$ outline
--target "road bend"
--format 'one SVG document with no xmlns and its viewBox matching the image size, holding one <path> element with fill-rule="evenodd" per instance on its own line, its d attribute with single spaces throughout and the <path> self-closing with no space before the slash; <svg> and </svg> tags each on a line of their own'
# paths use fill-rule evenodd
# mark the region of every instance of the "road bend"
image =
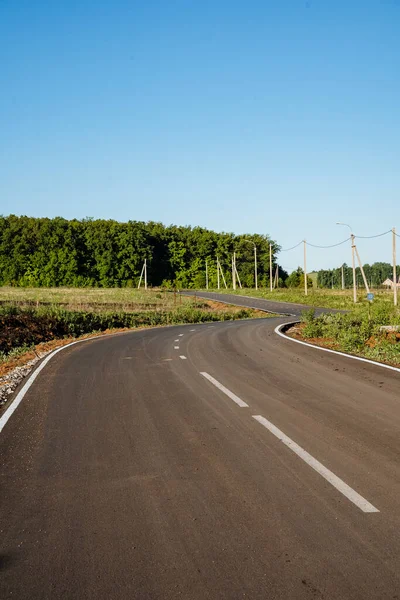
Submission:
<svg viewBox="0 0 400 600">
<path fill-rule="evenodd" d="M 399 373 L 302 346 L 273 334 L 283 317 L 154 329 L 101 338 L 70 346 L 53 357 L 34 382 L 0 434 L 0 598 L 37 599 L 221 599 L 391 599 L 400 597 L 400 441 Z"/>
</svg>

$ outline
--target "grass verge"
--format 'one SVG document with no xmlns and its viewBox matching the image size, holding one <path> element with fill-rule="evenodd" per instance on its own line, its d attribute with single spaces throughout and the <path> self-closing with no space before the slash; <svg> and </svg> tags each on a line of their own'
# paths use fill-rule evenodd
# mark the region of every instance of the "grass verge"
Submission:
<svg viewBox="0 0 400 600">
<path fill-rule="evenodd" d="M 378 304 L 344 314 L 326 314 L 316 317 L 313 310 L 305 311 L 299 324 L 289 329 L 287 334 L 298 339 L 343 352 L 352 354 L 394 366 L 400 367 L 400 311 L 387 304 Z"/>
<path fill-rule="evenodd" d="M 360 311 L 362 312 L 369 303 L 367 299 L 365 290 L 358 292 L 357 297 L 358 303 L 354 304 L 352 290 L 342 290 L 310 289 L 306 297 L 304 291 L 296 288 L 297 289 L 276 289 L 271 292 L 265 289 L 240 289 L 235 291 L 231 290 L 208 290 L 215 292 L 249 296 L 273 301 L 288 302 L 316 307 Z M 381 290 L 371 290 L 375 293 L 374 305 L 377 304 L 393 305 L 393 292 Z"/>
<path fill-rule="evenodd" d="M 249 318 L 266 317 L 265 313 L 241 307 L 232 307 L 216 302 L 201 301 L 191 298 L 186 302 L 174 308 L 157 307 L 152 309 L 127 312 L 122 310 L 110 312 L 106 311 L 70 310 L 58 305 L 33 307 L 29 306 L 4 305 L 0 307 L 0 364 L 8 361 L 30 350 L 38 344 L 58 339 L 66 339 L 77 338 L 87 334 L 124 329 L 131 329 L 170 325 L 232 320 Z"/>
</svg>

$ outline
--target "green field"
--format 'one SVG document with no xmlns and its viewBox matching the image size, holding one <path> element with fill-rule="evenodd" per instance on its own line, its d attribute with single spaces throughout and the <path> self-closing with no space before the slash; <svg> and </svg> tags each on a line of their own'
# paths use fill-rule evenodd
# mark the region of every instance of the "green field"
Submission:
<svg viewBox="0 0 400 600">
<path fill-rule="evenodd" d="M 317 307 L 352 310 L 362 310 L 370 304 L 367 299 L 365 290 L 358 291 L 357 295 L 358 303 L 354 304 L 352 290 L 345 290 L 309 289 L 307 297 L 304 293 L 304 290 L 295 288 L 290 289 L 286 288 L 273 290 L 272 292 L 264 288 L 258 290 L 247 288 L 249 289 L 240 289 L 235 291 L 222 289 L 218 290 L 214 289 L 209 291 L 224 293 L 230 293 L 240 295 L 245 295 L 275 301 L 289 302 Z M 375 294 L 374 305 L 379 304 L 384 304 L 393 305 L 393 292 L 380 289 L 378 290 L 370 290 Z M 398 293 L 400 302 L 400 289 Z"/>
<path fill-rule="evenodd" d="M 92 310 L 96 311 L 113 310 L 123 310 L 129 312 L 147 310 L 164 310 L 173 308 L 179 305 L 192 305 L 193 298 L 180 297 L 171 292 L 149 289 L 148 290 L 131 288 L 70 288 L 64 287 L 56 288 L 0 287 L 0 303 L 12 304 L 22 306 L 61 306 L 70 310 Z"/>
</svg>

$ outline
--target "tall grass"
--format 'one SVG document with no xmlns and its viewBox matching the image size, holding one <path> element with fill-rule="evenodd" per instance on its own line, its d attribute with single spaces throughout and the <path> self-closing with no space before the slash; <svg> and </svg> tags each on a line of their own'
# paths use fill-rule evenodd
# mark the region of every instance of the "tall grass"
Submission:
<svg viewBox="0 0 400 600">
<path fill-rule="evenodd" d="M 62 305 L 68 309 L 102 311 L 107 307 L 110 311 L 115 310 L 133 311 L 152 309 L 166 309 L 191 303 L 193 299 L 182 297 L 177 294 L 159 289 L 140 290 L 128 288 L 22 288 L 7 286 L 9 287 L 0 287 L 0 304 L 14 304 L 18 306 Z"/>
<path fill-rule="evenodd" d="M 381 303 L 344 314 L 326 314 L 316 317 L 313 310 L 303 312 L 301 334 L 306 338 L 321 339 L 336 348 L 343 351 L 362 355 L 373 359 L 396 364 L 400 364 L 400 333 L 396 331 L 400 326 L 400 311 L 389 304 Z M 391 326 L 392 330 L 386 331 L 381 329 L 382 326 Z"/>
<path fill-rule="evenodd" d="M 204 309 L 204 304 L 199 304 L 179 306 L 175 309 L 160 311 L 153 310 L 136 312 L 110 312 L 72 311 L 56 306 L 50 307 L 26 308 L 7 305 L 0 307 L 0 352 L 4 357 L 17 348 L 27 347 L 50 340 L 68 337 L 77 337 L 85 334 L 119 328 L 135 328 L 145 326 L 150 326 L 232 320 L 252 317 L 254 312 L 250 309 L 219 311 L 212 311 Z"/>
</svg>

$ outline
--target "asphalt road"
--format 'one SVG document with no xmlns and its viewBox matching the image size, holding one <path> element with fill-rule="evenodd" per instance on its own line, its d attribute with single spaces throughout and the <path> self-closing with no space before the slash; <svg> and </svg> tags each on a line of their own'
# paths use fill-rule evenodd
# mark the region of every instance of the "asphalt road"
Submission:
<svg viewBox="0 0 400 600">
<path fill-rule="evenodd" d="M 145 330 L 79 343 L 60 352 L 44 368 L 0 434 L 0 597 L 19 599 L 177 599 L 361 599 L 392 599 L 400 597 L 400 444 L 399 374 L 394 372 L 302 346 L 276 336 L 273 331 L 280 318 Z"/>
<path fill-rule="evenodd" d="M 202 298 L 224 302 L 230 304 L 262 310 L 271 313 L 275 313 L 289 316 L 300 317 L 303 312 L 310 309 L 314 309 L 316 315 L 326 312 L 345 312 L 337 309 L 326 309 L 300 304 L 268 300 L 261 298 L 257 298 L 226 293 L 204 292 L 205 291 L 198 292 L 189 290 L 182 292 L 184 295 L 201 297 Z"/>
</svg>

